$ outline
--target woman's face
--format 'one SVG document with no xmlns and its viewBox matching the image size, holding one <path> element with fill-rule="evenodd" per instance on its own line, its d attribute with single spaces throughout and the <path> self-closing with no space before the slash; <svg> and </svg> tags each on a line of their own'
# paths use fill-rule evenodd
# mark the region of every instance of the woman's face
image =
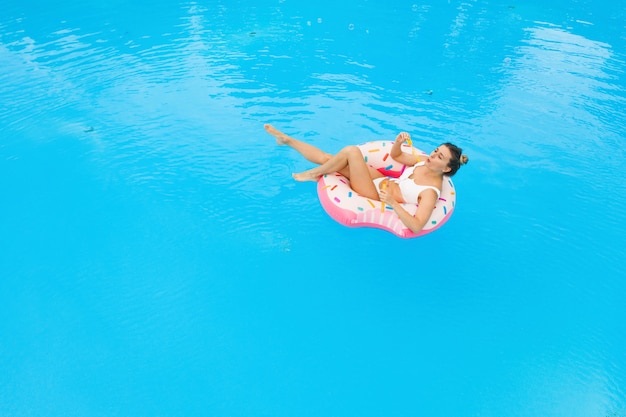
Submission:
<svg viewBox="0 0 626 417">
<path fill-rule="evenodd" d="M 433 151 L 426 160 L 425 165 L 433 170 L 438 171 L 445 173 L 451 170 L 448 165 L 450 161 L 452 154 L 446 145 L 441 145 Z"/>
</svg>

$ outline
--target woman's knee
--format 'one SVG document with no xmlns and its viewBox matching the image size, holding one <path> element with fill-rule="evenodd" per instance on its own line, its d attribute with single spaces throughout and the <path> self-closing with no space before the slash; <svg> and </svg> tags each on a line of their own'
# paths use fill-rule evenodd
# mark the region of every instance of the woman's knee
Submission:
<svg viewBox="0 0 626 417">
<path fill-rule="evenodd" d="M 343 151 L 344 153 L 349 156 L 361 156 L 361 152 L 359 147 L 355 145 L 350 145 L 345 147 L 344 146 Z"/>
</svg>

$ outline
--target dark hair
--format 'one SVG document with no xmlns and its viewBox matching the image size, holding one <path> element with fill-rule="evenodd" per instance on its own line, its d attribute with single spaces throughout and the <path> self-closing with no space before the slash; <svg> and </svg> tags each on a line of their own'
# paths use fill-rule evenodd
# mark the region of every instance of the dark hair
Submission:
<svg viewBox="0 0 626 417">
<path fill-rule="evenodd" d="M 462 154 L 462 149 L 450 143 L 444 143 L 443 146 L 445 146 L 449 149 L 451 153 L 451 157 L 448 166 L 451 170 L 444 175 L 453 176 L 457 172 L 461 165 L 463 165 L 467 163 L 469 159 L 468 159 L 467 155 Z"/>
</svg>

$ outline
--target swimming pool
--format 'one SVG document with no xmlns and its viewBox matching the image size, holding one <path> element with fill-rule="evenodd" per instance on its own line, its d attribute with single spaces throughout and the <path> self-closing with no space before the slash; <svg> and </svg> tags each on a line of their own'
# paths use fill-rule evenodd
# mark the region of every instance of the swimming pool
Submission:
<svg viewBox="0 0 626 417">
<path fill-rule="evenodd" d="M 273 1 L 50 3 L 9 0 L 0 16 L 0 169 L 2 254 L 0 258 L 0 414 L 8 416 L 67 415 L 170 416 L 625 416 L 625 275 L 622 269 L 626 184 L 620 174 L 625 162 L 625 7 L 601 2 L 493 3 L 483 1 L 320 3 Z M 310 166 L 262 131 L 265 122 L 332 152 L 348 144 L 393 137 L 401 130 L 411 131 L 415 144 L 426 151 L 449 139 L 463 147 L 471 160 L 455 177 L 457 208 L 448 223 L 435 233 L 408 242 L 380 230 L 346 228 L 332 221 L 320 207 L 313 184 L 294 183 L 290 174 Z"/>
</svg>

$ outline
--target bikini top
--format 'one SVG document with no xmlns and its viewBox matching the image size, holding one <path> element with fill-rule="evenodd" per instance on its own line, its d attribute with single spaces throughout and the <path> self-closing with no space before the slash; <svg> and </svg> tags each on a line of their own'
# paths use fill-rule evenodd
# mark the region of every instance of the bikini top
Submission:
<svg viewBox="0 0 626 417">
<path fill-rule="evenodd" d="M 437 198 L 439 198 L 441 193 L 439 189 L 433 186 L 425 186 L 416 184 L 414 180 L 409 177 L 413 172 L 416 167 L 424 165 L 423 161 L 422 163 L 417 164 L 411 169 L 405 169 L 402 174 L 396 181 L 401 191 L 404 200 L 408 203 L 417 203 L 419 195 L 421 192 L 427 189 L 431 189 L 435 191 L 437 195 Z"/>
</svg>

